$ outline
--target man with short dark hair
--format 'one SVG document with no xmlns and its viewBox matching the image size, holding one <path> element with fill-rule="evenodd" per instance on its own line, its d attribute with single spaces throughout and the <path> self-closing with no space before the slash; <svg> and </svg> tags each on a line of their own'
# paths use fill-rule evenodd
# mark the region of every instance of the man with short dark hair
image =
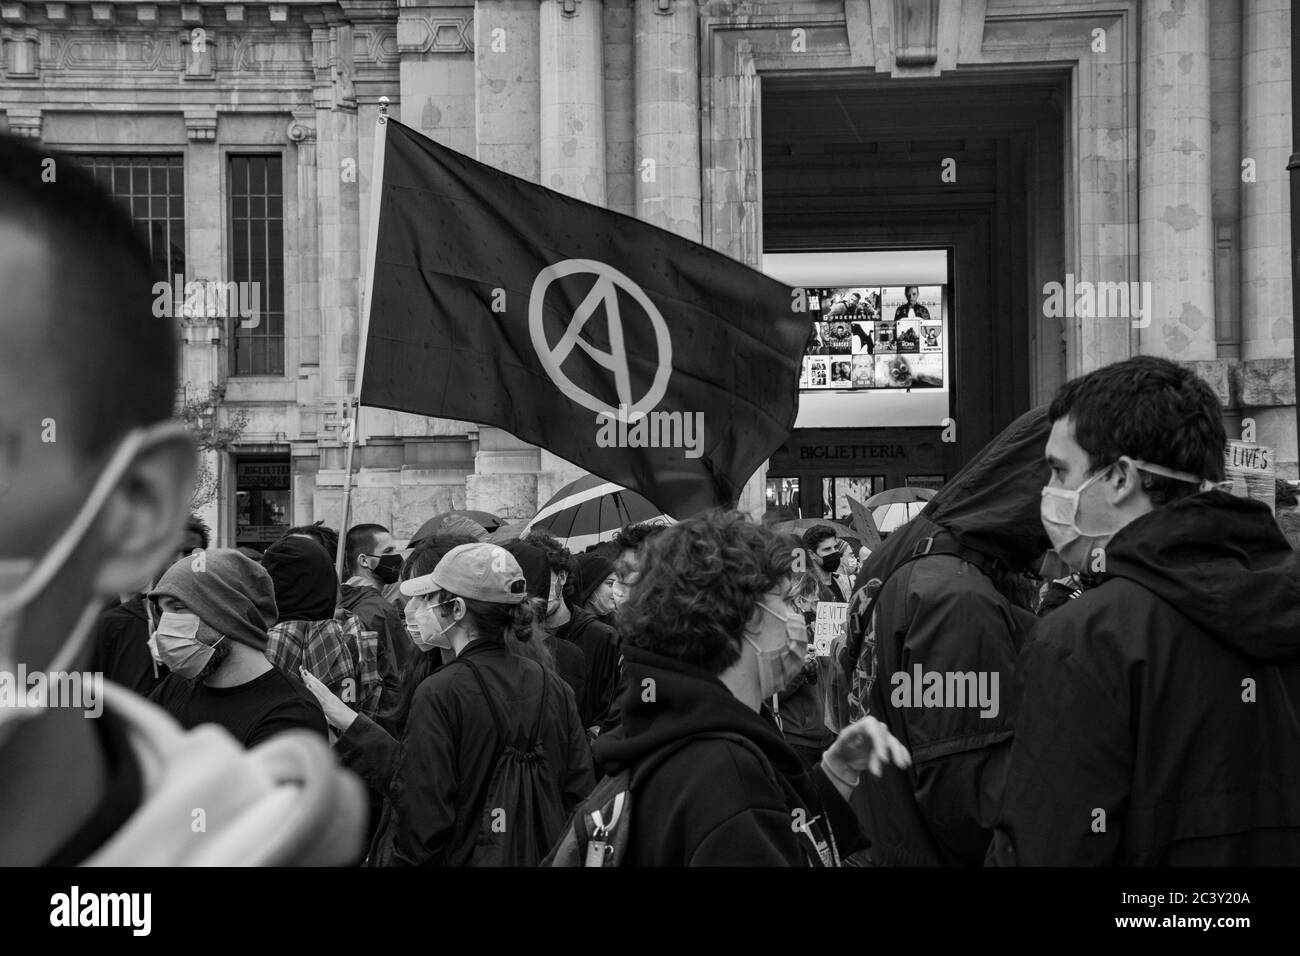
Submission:
<svg viewBox="0 0 1300 956">
<path fill-rule="evenodd" d="M 1045 451 L 1052 478 L 1043 490 L 1041 519 L 1057 553 L 1086 579 L 1088 589 L 1038 621 L 1016 665 L 1023 688 L 1004 796 L 988 861 L 1001 864 L 1205 866 L 1294 864 L 1300 857 L 1300 717 L 1300 557 L 1288 547 L 1266 505 L 1212 488 L 1223 479 L 1225 432 L 1214 390 L 1190 371 L 1166 359 L 1144 356 L 1109 365 L 1064 384 L 1049 409 L 1053 427 Z"/>
<path fill-rule="evenodd" d="M 70 160 L 37 143 L 0 133 L 0 421 L 0 667 L 39 671 L 84 669 L 90 658 L 89 637 L 105 600 L 138 591 L 175 555 L 183 539 L 194 474 L 194 438 L 173 420 L 177 368 L 174 323 L 151 315 L 155 295 L 149 248 L 120 207 Z M 164 710 L 107 681 L 97 720 L 72 707 L 0 708 L 0 863 L 8 865 L 227 865 L 349 862 L 358 854 L 364 821 L 364 793 L 358 781 L 337 770 L 326 744 L 305 733 L 274 760 L 244 749 L 220 727 L 184 731 Z M 203 833 L 188 825 L 195 807 L 206 810 Z"/>
<path fill-rule="evenodd" d="M 417 652 L 405 628 L 402 613 L 382 596 L 382 588 L 397 582 L 402 565 L 402 557 L 395 547 L 391 533 L 384 526 L 376 524 L 360 524 L 348 530 L 345 542 L 345 566 L 350 576 L 342 585 L 339 606 L 355 614 L 361 621 L 364 628 L 377 634 L 378 644 L 378 668 L 385 689 L 380 710 L 385 710 L 395 702 L 399 692 L 400 675 Z"/>
<path fill-rule="evenodd" d="M 819 601 L 834 602 L 846 602 L 848 597 L 835 577 L 843 556 L 840 541 L 834 528 L 828 525 L 815 525 L 804 532 L 803 541 L 807 556 L 808 568 L 819 584 Z"/>
</svg>

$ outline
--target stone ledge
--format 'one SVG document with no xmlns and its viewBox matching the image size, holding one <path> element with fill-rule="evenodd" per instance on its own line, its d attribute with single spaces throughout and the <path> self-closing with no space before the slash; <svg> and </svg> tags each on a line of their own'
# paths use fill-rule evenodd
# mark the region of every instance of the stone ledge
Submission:
<svg viewBox="0 0 1300 956">
<path fill-rule="evenodd" d="M 1295 360 L 1290 358 L 1244 360 L 1231 358 L 1178 362 L 1206 381 L 1226 408 L 1291 406 L 1296 404 Z"/>
<path fill-rule="evenodd" d="M 1215 360 L 1185 361 L 1177 363 L 1192 371 L 1208 383 L 1224 407 L 1231 408 L 1236 404 L 1236 382 L 1238 359 L 1216 359 Z"/>
</svg>

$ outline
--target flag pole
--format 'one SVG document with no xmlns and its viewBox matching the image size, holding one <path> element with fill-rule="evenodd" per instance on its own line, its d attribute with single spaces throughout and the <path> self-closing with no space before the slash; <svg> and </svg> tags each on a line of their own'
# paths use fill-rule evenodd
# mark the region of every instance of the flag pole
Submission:
<svg viewBox="0 0 1300 956">
<path fill-rule="evenodd" d="M 372 303 L 380 210 L 382 199 L 384 160 L 389 97 L 380 96 L 374 146 L 371 183 L 371 205 L 368 235 L 368 249 L 369 257 L 359 334 L 353 394 L 348 403 L 343 425 L 345 430 L 346 450 L 342 510 L 336 555 L 336 570 L 341 584 L 345 579 L 345 545 L 350 517 L 350 503 L 353 480 L 354 460 L 370 313 Z"/>
</svg>

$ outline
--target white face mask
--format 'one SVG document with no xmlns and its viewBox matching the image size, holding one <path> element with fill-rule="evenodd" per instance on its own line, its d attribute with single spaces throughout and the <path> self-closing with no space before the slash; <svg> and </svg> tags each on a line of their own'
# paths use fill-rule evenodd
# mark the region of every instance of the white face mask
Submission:
<svg viewBox="0 0 1300 956">
<path fill-rule="evenodd" d="M 162 428 L 178 428 L 170 423 L 148 429 L 135 429 L 126 435 L 103 469 L 78 512 L 59 537 L 40 558 L 0 558 L 0 672 L 17 673 L 16 645 L 21 619 L 29 606 L 65 568 L 73 553 L 79 547 L 112 492 L 146 440 Z M 99 596 L 91 593 L 73 630 L 43 670 L 50 672 L 66 671 L 71 667 L 100 611 Z M 6 740 L 17 719 L 38 716 L 43 709 L 28 707 L 0 707 L 0 746 Z M 138 584 L 144 584 L 147 578 L 143 573 Z"/>
<path fill-rule="evenodd" d="M 207 644 L 197 637 L 201 621 L 194 613 L 162 612 L 154 635 L 161 663 L 180 676 L 192 680 L 200 675 L 211 659 L 221 641 L 225 639 L 224 634 L 214 644 Z"/>
<path fill-rule="evenodd" d="M 427 600 L 422 600 L 417 607 L 414 601 L 409 604 L 406 612 L 407 626 L 413 642 L 423 653 L 435 648 L 452 649 L 451 638 L 446 634 L 460 622 L 454 620 L 446 626 L 440 624 L 433 609 L 454 602 L 457 598 L 431 605 Z"/>
<path fill-rule="evenodd" d="M 766 699 L 785 689 L 804 666 L 807 650 L 807 629 L 803 616 L 787 608 L 780 614 L 770 608 L 760 600 L 757 607 L 782 622 L 785 629 L 785 643 L 778 648 L 767 650 L 762 648 L 746 634 L 741 636 L 755 649 L 757 663 L 760 697 Z"/>
<path fill-rule="evenodd" d="M 1087 571 L 1087 558 L 1095 546 L 1109 540 L 1123 526 L 1086 533 L 1077 526 L 1077 516 L 1081 495 L 1088 486 L 1105 476 L 1119 461 L 1099 471 L 1075 489 L 1044 487 L 1041 492 L 1040 517 L 1045 531 L 1059 557 L 1077 572 Z M 1197 484 L 1205 491 L 1215 487 L 1213 483 L 1190 474 L 1133 459 L 1136 469 L 1176 480 Z"/>
<path fill-rule="evenodd" d="M 562 593 L 564 584 L 564 580 L 560 577 L 552 573 L 550 590 L 547 603 L 545 616 L 548 618 L 552 617 L 559 609 L 562 601 Z"/>
</svg>

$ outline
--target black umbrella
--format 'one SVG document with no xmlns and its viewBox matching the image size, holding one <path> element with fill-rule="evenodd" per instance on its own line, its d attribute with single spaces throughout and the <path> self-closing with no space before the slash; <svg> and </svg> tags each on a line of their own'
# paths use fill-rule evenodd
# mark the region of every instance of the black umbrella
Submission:
<svg viewBox="0 0 1300 956">
<path fill-rule="evenodd" d="M 461 510 L 442 513 L 427 520 L 409 540 L 407 547 L 414 548 L 427 539 L 439 533 L 447 519 L 458 516 L 466 518 L 482 526 L 484 530 L 490 533 L 501 527 L 505 522 L 498 516 L 483 511 Z"/>
</svg>

